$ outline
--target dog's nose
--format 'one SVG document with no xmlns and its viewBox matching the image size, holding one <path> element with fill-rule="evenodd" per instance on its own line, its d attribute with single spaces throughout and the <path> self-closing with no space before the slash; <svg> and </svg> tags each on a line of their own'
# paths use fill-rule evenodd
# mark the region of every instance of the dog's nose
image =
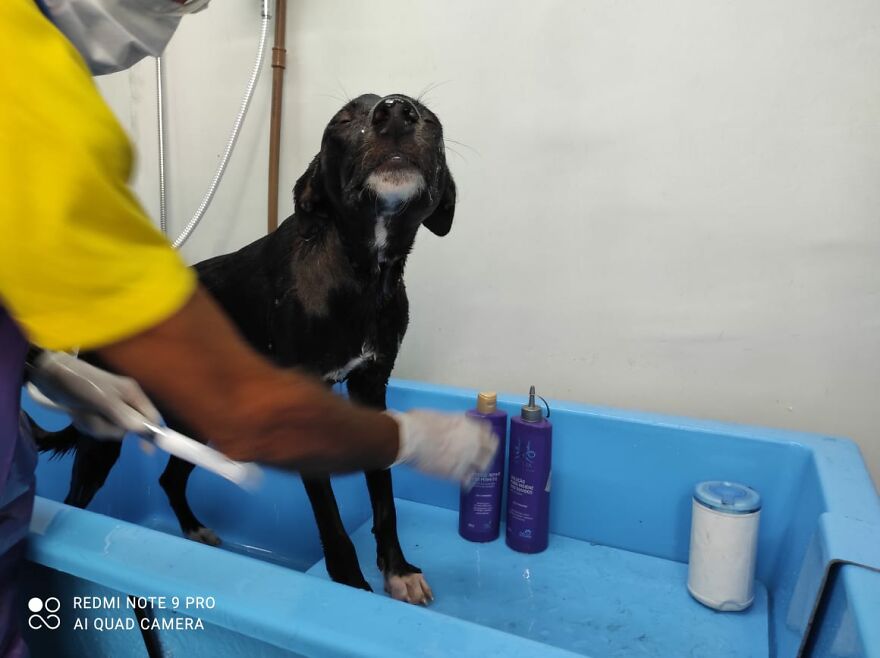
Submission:
<svg viewBox="0 0 880 658">
<path fill-rule="evenodd" d="M 415 125 L 421 117 L 418 110 L 412 101 L 405 97 L 397 95 L 392 95 L 381 99 L 374 107 L 371 113 L 371 123 L 380 134 L 385 135 L 399 136 L 413 131 Z"/>
</svg>

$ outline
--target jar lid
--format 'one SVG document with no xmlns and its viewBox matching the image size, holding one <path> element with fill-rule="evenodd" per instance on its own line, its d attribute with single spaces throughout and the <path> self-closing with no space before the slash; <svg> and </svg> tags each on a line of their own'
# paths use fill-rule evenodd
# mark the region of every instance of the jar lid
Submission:
<svg viewBox="0 0 880 658">
<path fill-rule="evenodd" d="M 761 509 L 761 502 L 760 495 L 754 490 L 742 484 L 725 481 L 707 481 L 699 483 L 695 488 L 694 500 L 709 508 L 721 512 L 733 514 L 746 514 L 755 512 Z"/>
</svg>

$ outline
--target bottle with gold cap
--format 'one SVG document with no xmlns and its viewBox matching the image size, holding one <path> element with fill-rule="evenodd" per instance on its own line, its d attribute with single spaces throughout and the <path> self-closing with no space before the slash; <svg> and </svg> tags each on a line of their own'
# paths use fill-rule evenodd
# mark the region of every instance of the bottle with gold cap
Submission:
<svg viewBox="0 0 880 658">
<path fill-rule="evenodd" d="M 500 520 L 507 431 L 507 413 L 497 409 L 497 397 L 495 392 L 480 392 L 477 399 L 477 408 L 467 412 L 468 416 L 489 422 L 499 441 L 499 447 L 489 467 L 485 473 L 475 476 L 470 488 L 462 488 L 460 498 L 459 534 L 468 541 L 481 542 L 492 541 L 498 537 Z"/>
</svg>

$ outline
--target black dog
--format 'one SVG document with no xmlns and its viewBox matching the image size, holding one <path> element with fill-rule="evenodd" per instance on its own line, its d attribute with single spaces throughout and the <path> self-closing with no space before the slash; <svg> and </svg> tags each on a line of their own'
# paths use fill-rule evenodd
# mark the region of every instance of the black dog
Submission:
<svg viewBox="0 0 880 658">
<path fill-rule="evenodd" d="M 440 237 L 450 231 L 455 205 L 455 186 L 446 164 L 442 128 L 437 116 L 418 101 L 402 95 L 364 95 L 346 104 L 332 119 L 323 133 L 321 150 L 294 187 L 295 211 L 275 232 L 231 254 L 215 257 L 195 266 L 202 284 L 213 294 L 251 345 L 282 367 L 295 366 L 333 383 L 346 380 L 351 399 L 378 409 L 385 409 L 386 386 L 408 323 L 408 302 L 403 280 L 405 262 L 421 224 Z M 386 590 L 395 598 L 418 603 L 427 602 L 431 593 L 419 569 L 406 561 L 398 539 L 390 470 L 365 473 L 372 506 L 379 567 L 384 574 Z M 369 590 L 351 542 L 343 526 L 329 478 L 303 479 L 316 519 L 329 574 L 337 582 Z M 93 440 L 71 427 L 55 435 L 34 429 L 42 449 L 77 449 L 70 490 L 65 503 L 85 508 L 104 482 L 120 452 L 120 443 Z M 160 480 L 185 536 L 214 545 L 220 540 L 194 516 L 184 493 L 193 466 L 172 456 Z"/>
</svg>

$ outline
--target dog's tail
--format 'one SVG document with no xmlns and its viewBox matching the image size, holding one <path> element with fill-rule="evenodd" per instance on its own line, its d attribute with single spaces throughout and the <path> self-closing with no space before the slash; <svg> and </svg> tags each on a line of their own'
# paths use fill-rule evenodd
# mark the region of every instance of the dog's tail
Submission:
<svg viewBox="0 0 880 658">
<path fill-rule="evenodd" d="M 32 436 L 39 452 L 53 452 L 52 458 L 64 456 L 70 452 L 75 451 L 81 434 L 73 425 L 71 425 L 59 431 L 53 432 L 45 430 L 41 427 L 28 415 L 24 414 Z"/>
</svg>

